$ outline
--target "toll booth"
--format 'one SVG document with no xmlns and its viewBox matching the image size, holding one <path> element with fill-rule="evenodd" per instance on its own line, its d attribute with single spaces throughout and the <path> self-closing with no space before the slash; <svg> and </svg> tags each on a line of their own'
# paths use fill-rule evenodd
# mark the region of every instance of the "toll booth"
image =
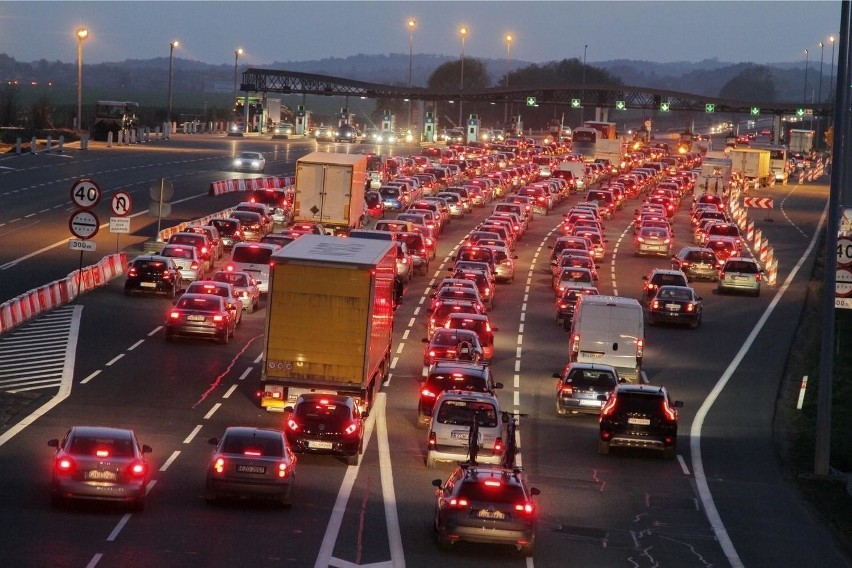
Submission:
<svg viewBox="0 0 852 568">
<path fill-rule="evenodd" d="M 394 130 L 395 122 L 395 115 L 392 114 L 390 110 L 385 110 L 383 114 L 382 123 L 382 127 L 381 127 L 383 131 L 390 130 L 390 131 Z"/>
<path fill-rule="evenodd" d="M 480 120 L 477 114 L 470 114 L 467 122 L 466 135 L 465 139 L 467 143 L 476 142 L 479 140 L 479 136 Z"/>
<path fill-rule="evenodd" d="M 304 105 L 297 105 L 295 115 L 295 135 L 306 136 L 309 132 L 309 127 L 311 111 L 305 109 Z"/>
<path fill-rule="evenodd" d="M 425 115 L 423 137 L 425 142 L 430 143 L 434 143 L 436 138 L 436 123 L 433 112 L 426 111 Z"/>
<path fill-rule="evenodd" d="M 355 114 L 350 112 L 348 108 L 344 107 L 339 110 L 337 114 L 337 118 L 338 122 L 337 126 L 351 125 L 354 118 Z"/>
</svg>

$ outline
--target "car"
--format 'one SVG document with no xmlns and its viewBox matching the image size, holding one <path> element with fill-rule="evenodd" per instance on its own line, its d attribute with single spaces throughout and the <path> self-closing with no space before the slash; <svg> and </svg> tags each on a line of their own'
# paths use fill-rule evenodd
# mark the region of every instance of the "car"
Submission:
<svg viewBox="0 0 852 568">
<path fill-rule="evenodd" d="M 595 277 L 591 269 L 578 267 L 568 266 L 555 273 L 552 280 L 552 284 L 556 297 L 560 297 L 566 288 L 596 288 L 596 282 Z"/>
<path fill-rule="evenodd" d="M 219 296 L 208 294 L 183 294 L 169 311 L 165 326 L 165 336 L 167 341 L 174 341 L 177 337 L 190 336 L 198 336 L 214 339 L 223 344 L 227 344 L 229 340 L 234 334 L 236 322 L 227 307 L 225 299 Z"/>
<path fill-rule="evenodd" d="M 463 268 L 461 266 L 451 269 L 450 277 L 454 279 L 463 279 L 470 280 L 476 283 L 481 298 L 484 304 L 489 311 L 494 309 L 495 282 L 494 281 L 493 273 L 489 271 L 476 270 Z M 459 261 L 463 263 L 469 261 Z"/>
<path fill-rule="evenodd" d="M 287 230 L 287 232 L 269 233 L 262 236 L 259 243 L 264 244 L 273 244 L 280 248 L 284 247 L 294 241 L 299 236 L 294 235 L 292 231 Z"/>
<path fill-rule="evenodd" d="M 87 500 L 116 502 L 127 504 L 135 511 L 144 510 L 147 485 L 151 475 L 150 466 L 145 456 L 153 451 L 151 446 L 140 444 L 134 431 L 130 429 L 100 426 L 74 426 L 69 429 L 61 440 L 53 438 L 46 443 L 55 449 L 50 482 L 51 503 L 54 508 L 63 507 L 67 502 Z"/>
<path fill-rule="evenodd" d="M 427 377 L 430 366 L 437 360 L 466 360 L 478 362 L 484 358 L 483 350 L 476 333 L 470 330 L 460 329 L 438 328 L 431 338 L 423 338 L 423 342 L 428 344 L 424 352 L 423 365 L 423 377 Z"/>
<path fill-rule="evenodd" d="M 335 142 L 342 142 L 357 143 L 360 137 L 360 131 L 352 125 L 345 124 L 338 127 L 335 136 Z"/>
<path fill-rule="evenodd" d="M 557 325 L 561 325 L 565 331 L 570 330 L 573 317 L 577 301 L 582 295 L 599 295 L 599 290 L 595 287 L 569 287 L 563 290 L 556 300 L 556 310 L 555 321 Z"/>
<path fill-rule="evenodd" d="M 232 248 L 230 260 L 225 265 L 225 270 L 236 272 L 248 272 L 257 282 L 258 287 L 261 293 L 267 293 L 269 288 L 271 256 L 280 248 L 277 244 L 265 243 L 239 243 Z"/>
<path fill-rule="evenodd" d="M 522 470 L 497 466 L 463 464 L 456 466 L 446 481 L 436 479 L 432 481 L 436 496 L 433 526 L 439 547 L 445 549 L 460 541 L 490 544 L 502 544 L 514 546 L 523 556 L 532 556 L 536 539 L 538 508 L 535 499 L 541 492 L 538 488 L 530 486 Z"/>
<path fill-rule="evenodd" d="M 188 247 L 195 247 L 203 263 L 203 269 L 205 272 L 212 269 L 215 261 L 215 252 L 212 243 L 205 232 L 199 233 L 184 231 L 172 234 L 168 239 L 167 244 L 172 245 L 180 245 Z"/>
<path fill-rule="evenodd" d="M 249 171 L 261 173 L 264 171 L 266 162 L 262 153 L 258 152 L 244 151 L 234 158 L 233 167 L 235 171 Z"/>
<path fill-rule="evenodd" d="M 291 507 L 297 459 L 284 433 L 270 428 L 244 427 L 227 427 L 221 438 L 209 438 L 207 442 L 215 447 L 207 468 L 204 499 L 209 503 L 214 503 L 224 497 L 256 497 L 275 500 L 285 507 Z"/>
<path fill-rule="evenodd" d="M 242 304 L 244 310 L 250 314 L 256 311 L 259 307 L 260 296 L 261 294 L 257 281 L 248 272 L 227 270 L 220 270 L 211 275 L 210 280 L 217 282 L 222 282 L 230 284 L 233 288 L 235 296 Z"/>
<path fill-rule="evenodd" d="M 238 298 L 233 286 L 229 283 L 225 282 L 218 282 L 210 280 L 200 280 L 189 284 L 184 293 L 193 294 L 211 294 L 219 296 L 225 299 L 225 305 L 235 322 L 235 326 L 239 326 L 242 322 L 243 304 Z"/>
<path fill-rule="evenodd" d="M 556 390 L 556 413 L 561 416 L 578 413 L 599 415 L 601 409 L 609 398 L 617 385 L 622 382 L 615 368 L 611 365 L 592 363 L 569 362 L 561 372 L 554 372 L 553 377 L 557 379 Z"/>
<path fill-rule="evenodd" d="M 707 280 L 714 281 L 718 280 L 719 271 L 721 264 L 713 251 L 705 247 L 685 246 L 677 254 L 672 257 L 671 266 L 672 270 L 678 270 L 682 272 L 686 275 L 688 281 L 699 280 Z"/>
<path fill-rule="evenodd" d="M 172 258 L 180 273 L 181 277 L 184 281 L 193 281 L 203 278 L 204 273 L 203 262 L 196 247 L 173 244 L 166 244 L 160 253 L 160 256 Z"/>
<path fill-rule="evenodd" d="M 437 307 L 439 307 L 444 300 L 461 300 L 471 302 L 478 304 L 474 313 L 485 313 L 486 307 L 482 302 L 479 293 L 474 282 L 466 280 L 454 280 L 454 282 L 460 281 L 470 283 L 470 286 L 451 285 L 442 286 L 432 294 L 428 312 L 432 314 Z"/>
<path fill-rule="evenodd" d="M 721 294 L 727 293 L 732 291 L 741 292 L 747 292 L 756 297 L 760 295 L 763 276 L 763 271 L 755 259 L 747 257 L 731 257 L 726 260 L 719 272 L 719 277 L 717 285 L 717 292 Z"/>
<path fill-rule="evenodd" d="M 129 264 L 124 285 L 124 295 L 130 295 L 135 292 L 151 292 L 163 294 L 170 298 L 174 299 L 179 291 L 185 286 L 179 269 L 172 258 L 156 255 L 142 255 L 137 257 Z"/>
<path fill-rule="evenodd" d="M 427 247 L 425 238 L 421 233 L 414 231 L 400 231 L 396 233 L 398 241 L 404 242 L 411 256 L 411 260 L 412 264 L 411 269 L 412 275 L 425 275 L 429 272 L 430 260 L 429 255 L 430 253 Z"/>
<path fill-rule="evenodd" d="M 328 454 L 343 457 L 350 466 L 358 465 L 363 451 L 364 421 L 368 416 L 367 410 L 361 411 L 358 405 L 352 397 L 344 395 L 320 393 L 308 393 L 298 396 L 291 415 L 286 421 L 286 435 L 296 453 Z"/>
<path fill-rule="evenodd" d="M 292 202 L 294 198 L 294 194 L 291 189 L 275 188 L 266 188 L 253 191 L 248 197 L 247 202 L 252 204 L 256 203 L 266 205 L 268 210 L 264 215 L 271 217 L 273 223 L 279 225 L 288 223 L 292 218 L 293 213 Z"/>
<path fill-rule="evenodd" d="M 225 250 L 230 250 L 234 244 L 243 240 L 242 233 L 242 228 L 240 220 L 232 217 L 226 217 L 224 218 L 214 218 L 210 220 L 210 225 L 216 228 L 219 233 L 220 239 Z"/>
<path fill-rule="evenodd" d="M 495 382 L 491 369 L 487 364 L 479 362 L 457 361 L 436 361 L 430 368 L 427 376 L 422 381 L 418 402 L 417 426 L 423 428 L 428 426 L 435 403 L 439 395 L 446 390 L 458 390 L 474 392 L 493 392 L 504 387 L 501 383 Z"/>
<path fill-rule="evenodd" d="M 286 139 L 294 135 L 295 131 L 295 126 L 290 123 L 279 122 L 281 123 L 276 124 L 272 131 L 272 139 Z"/>
<path fill-rule="evenodd" d="M 219 260 L 224 254 L 224 244 L 217 228 L 212 225 L 192 225 L 186 228 L 186 232 L 198 233 L 206 235 L 210 243 L 213 260 Z"/>
<path fill-rule="evenodd" d="M 673 459 L 676 455 L 678 416 L 678 408 L 684 407 L 682 401 L 672 401 L 665 387 L 640 384 L 618 384 L 601 410 L 599 422 L 599 454 L 609 454 L 612 447 L 642 448 L 661 451 L 665 459 Z"/>
<path fill-rule="evenodd" d="M 267 231 L 267 226 L 261 214 L 253 211 L 231 211 L 230 217 L 240 222 L 240 229 L 239 240 L 234 240 L 232 247 L 238 243 L 246 241 L 253 242 L 257 242 Z"/>
<path fill-rule="evenodd" d="M 742 242 L 740 238 L 727 236 L 717 236 L 709 239 L 705 244 L 706 247 L 712 250 L 721 263 L 732 257 L 740 257 L 742 250 Z"/>
<path fill-rule="evenodd" d="M 547 247 L 551 249 L 550 260 L 551 267 L 556 265 L 559 257 L 561 256 L 562 251 L 567 249 L 585 251 L 591 252 L 592 248 L 590 242 L 587 238 L 579 236 L 562 236 L 557 238 L 553 245 Z"/>
<path fill-rule="evenodd" d="M 515 275 L 515 262 L 519 255 L 511 254 L 505 246 L 500 246 L 483 243 L 484 246 L 493 250 L 495 255 L 495 279 L 497 282 L 512 283 Z"/>
<path fill-rule="evenodd" d="M 655 295 L 658 288 L 665 285 L 684 286 L 688 286 L 687 277 L 683 272 L 676 270 L 654 268 L 648 275 L 641 277 L 644 283 L 643 288 L 643 301 L 647 301 Z"/>
<path fill-rule="evenodd" d="M 478 437 L 476 451 L 474 457 L 477 464 L 484 463 L 497 465 L 501 463 L 505 447 L 506 428 L 503 415 L 497 397 L 488 392 L 470 392 L 458 390 L 445 390 L 438 396 L 429 425 L 426 454 L 426 466 L 433 469 L 438 461 L 471 461 L 469 436 L 475 420 Z"/>
<path fill-rule="evenodd" d="M 254 201 L 242 201 L 235 206 L 232 213 L 237 213 L 245 211 L 254 212 L 258 213 L 261 217 L 262 231 L 265 232 L 272 230 L 273 222 L 273 207 L 264 202 Z"/>
<path fill-rule="evenodd" d="M 478 338 L 483 350 L 483 359 L 490 362 L 494 354 L 494 333 L 500 330 L 496 327 L 493 327 L 488 316 L 484 313 L 474 314 L 454 312 L 449 314 L 441 327 L 448 329 L 460 330 L 465 329 L 473 331 L 477 334 Z"/>
<path fill-rule="evenodd" d="M 432 305 L 433 306 L 426 323 L 426 334 L 430 339 L 437 329 L 443 327 L 448 317 L 453 313 L 465 313 L 474 314 L 485 313 L 486 309 L 482 301 L 470 299 L 468 294 L 464 295 L 469 297 L 465 299 L 458 299 L 459 294 L 450 295 L 449 291 L 442 294 L 449 297 L 435 300 Z"/>
<path fill-rule="evenodd" d="M 666 228 L 660 227 L 651 227 L 645 226 L 638 231 L 634 238 L 634 256 L 655 255 L 670 257 L 672 253 L 673 239 L 670 232 Z"/>
<path fill-rule="evenodd" d="M 702 323 L 703 309 L 703 298 L 696 293 L 694 289 L 686 286 L 673 286 L 665 285 L 658 288 L 655 295 L 648 303 L 648 324 L 652 326 L 662 322 L 686 324 L 693 328 L 699 327 Z"/>
<path fill-rule="evenodd" d="M 320 125 L 315 128 L 313 132 L 313 137 L 318 141 L 335 141 L 337 134 L 337 129 L 332 126 Z"/>
</svg>

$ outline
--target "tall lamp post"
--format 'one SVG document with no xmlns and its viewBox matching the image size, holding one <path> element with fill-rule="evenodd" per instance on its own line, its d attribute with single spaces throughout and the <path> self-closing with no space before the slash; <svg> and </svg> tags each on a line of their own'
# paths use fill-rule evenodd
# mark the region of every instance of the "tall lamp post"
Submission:
<svg viewBox="0 0 852 568">
<path fill-rule="evenodd" d="M 407 26 L 409 30 L 409 58 L 408 81 L 408 89 L 411 90 L 412 86 L 413 53 L 413 38 L 417 23 L 416 19 L 410 18 L 407 22 Z M 408 122 L 409 130 L 411 129 L 412 121 L 412 103 L 411 94 L 409 91 L 409 111 Z"/>
<path fill-rule="evenodd" d="M 586 67 L 586 58 L 588 45 L 584 45 L 583 59 L 582 66 L 582 84 L 581 97 L 585 98 Z M 581 126 L 584 121 L 584 106 L 581 101 Z"/>
<path fill-rule="evenodd" d="M 511 34 L 506 34 L 505 38 L 507 49 L 506 55 L 505 70 L 505 88 L 508 89 L 509 87 L 509 78 L 510 66 L 509 68 L 511 42 L 512 42 L 514 38 Z M 508 102 L 509 96 L 507 93 L 507 99 L 504 110 L 504 127 L 508 124 L 509 110 L 509 106 Z"/>
<path fill-rule="evenodd" d="M 179 46 L 179 41 L 175 40 L 169 44 L 170 48 L 169 65 L 168 90 L 168 105 L 167 120 L 171 126 L 172 121 L 172 97 L 173 87 L 172 83 L 173 79 L 173 57 L 174 49 Z"/>
<path fill-rule="evenodd" d="M 832 100 L 834 91 L 834 80 L 835 68 L 834 64 L 835 50 L 835 39 L 836 39 L 834 35 L 830 35 L 828 39 L 831 44 L 832 48 L 832 54 L 830 70 L 830 80 L 828 92 L 829 99 Z"/>
<path fill-rule="evenodd" d="M 234 53 L 235 53 L 235 60 L 233 82 L 233 87 L 232 108 L 235 110 L 237 87 L 238 60 L 240 55 L 244 53 L 244 50 L 241 48 L 237 48 Z"/>
<path fill-rule="evenodd" d="M 462 102 L 464 86 L 464 70 L 465 48 L 465 39 L 468 31 L 466 27 L 462 26 L 459 31 L 461 38 L 461 58 L 460 81 L 459 113 L 459 125 L 466 130 L 466 126 L 463 122 L 463 102 Z"/>
<path fill-rule="evenodd" d="M 806 61 L 804 79 L 803 100 L 803 106 L 806 106 L 807 102 L 807 92 L 808 74 L 809 54 L 809 50 L 805 48 L 804 53 Z"/>
<path fill-rule="evenodd" d="M 78 131 L 82 131 L 82 76 L 83 54 L 83 41 L 88 37 L 89 33 L 88 28 L 79 28 L 76 30 L 77 44 L 77 122 L 76 126 Z"/>
</svg>

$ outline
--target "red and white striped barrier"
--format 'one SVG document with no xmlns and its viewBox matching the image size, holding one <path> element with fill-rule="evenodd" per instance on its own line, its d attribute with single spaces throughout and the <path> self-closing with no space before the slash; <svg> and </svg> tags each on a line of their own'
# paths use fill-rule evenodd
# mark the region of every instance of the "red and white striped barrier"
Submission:
<svg viewBox="0 0 852 568">
<path fill-rule="evenodd" d="M 777 259 L 772 259 L 768 264 L 765 269 L 767 276 L 767 284 L 770 286 L 774 286 L 777 282 L 778 263 Z"/>
<path fill-rule="evenodd" d="M 209 191 L 209 195 L 214 196 L 235 192 L 253 191 L 263 189 L 278 189 L 292 186 L 295 182 L 295 178 L 291 176 L 287 177 L 274 177 L 246 178 L 226 180 L 211 182 Z"/>
<path fill-rule="evenodd" d="M 762 235 L 762 231 L 759 229 L 755 229 L 754 235 L 754 239 L 752 244 L 755 251 L 759 251 L 763 241 Z"/>
<path fill-rule="evenodd" d="M 754 237 L 754 229 L 755 231 L 754 222 L 752 221 L 748 221 L 746 229 L 746 238 L 749 242 L 753 241 Z"/>
<path fill-rule="evenodd" d="M 772 197 L 745 197 L 743 201 L 743 205 L 747 208 L 766 209 L 774 209 L 774 201 Z"/>
</svg>

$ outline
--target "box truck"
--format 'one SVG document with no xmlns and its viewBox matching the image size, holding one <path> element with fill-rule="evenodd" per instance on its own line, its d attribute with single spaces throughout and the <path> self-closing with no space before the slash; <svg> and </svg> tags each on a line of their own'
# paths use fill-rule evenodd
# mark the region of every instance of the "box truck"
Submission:
<svg viewBox="0 0 852 568">
<path fill-rule="evenodd" d="M 362 227 L 365 219 L 366 207 L 364 196 L 367 179 L 367 156 L 321 152 L 313 152 L 297 160 L 295 176 L 294 222 L 313 222 L 320 223 L 335 234 L 346 234 L 350 229 Z"/>
<path fill-rule="evenodd" d="M 744 179 L 753 183 L 758 187 L 764 187 L 769 185 L 772 178 L 772 173 L 770 167 L 770 152 L 767 150 L 751 148 L 731 148 L 728 153 L 732 163 L 732 170 L 741 174 Z"/>
</svg>

